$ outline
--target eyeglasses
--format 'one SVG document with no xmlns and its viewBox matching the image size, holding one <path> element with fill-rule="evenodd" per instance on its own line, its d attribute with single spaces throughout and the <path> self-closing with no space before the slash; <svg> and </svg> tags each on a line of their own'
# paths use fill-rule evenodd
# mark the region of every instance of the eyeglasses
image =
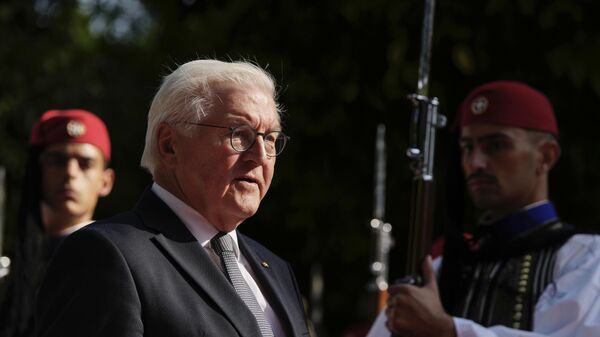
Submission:
<svg viewBox="0 0 600 337">
<path fill-rule="evenodd" d="M 252 147 L 256 141 L 257 136 L 263 136 L 264 148 L 267 156 L 272 157 L 278 156 L 284 149 L 286 144 L 290 137 L 285 135 L 282 131 L 272 131 L 260 132 L 248 125 L 242 125 L 235 127 L 228 127 L 208 124 L 188 122 L 184 124 L 189 124 L 199 126 L 227 129 L 230 130 L 230 142 L 231 146 L 236 152 L 241 153 L 246 151 Z"/>
</svg>

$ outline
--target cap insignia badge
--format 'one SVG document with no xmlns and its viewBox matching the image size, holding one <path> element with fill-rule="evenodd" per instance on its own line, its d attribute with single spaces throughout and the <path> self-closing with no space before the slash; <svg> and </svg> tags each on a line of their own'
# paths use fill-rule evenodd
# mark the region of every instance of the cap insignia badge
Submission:
<svg viewBox="0 0 600 337">
<path fill-rule="evenodd" d="M 74 138 L 76 138 L 80 137 L 84 135 L 86 131 L 86 128 L 84 124 L 80 122 L 75 120 L 70 120 L 66 126 L 66 130 L 68 135 Z"/>
<path fill-rule="evenodd" d="M 479 115 L 486 111 L 489 103 L 487 98 L 483 96 L 478 96 L 472 101 L 471 106 L 471 112 L 475 115 Z"/>
</svg>

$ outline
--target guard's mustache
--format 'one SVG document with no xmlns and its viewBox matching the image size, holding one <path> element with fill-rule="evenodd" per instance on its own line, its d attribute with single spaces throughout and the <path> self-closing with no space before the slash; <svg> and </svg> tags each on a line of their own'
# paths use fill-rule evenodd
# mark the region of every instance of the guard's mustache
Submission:
<svg viewBox="0 0 600 337">
<path fill-rule="evenodd" d="M 474 173 L 467 177 L 467 182 L 469 182 L 473 180 L 482 180 L 492 182 L 497 182 L 497 178 L 493 175 L 486 173 L 482 171 L 478 171 Z"/>
</svg>

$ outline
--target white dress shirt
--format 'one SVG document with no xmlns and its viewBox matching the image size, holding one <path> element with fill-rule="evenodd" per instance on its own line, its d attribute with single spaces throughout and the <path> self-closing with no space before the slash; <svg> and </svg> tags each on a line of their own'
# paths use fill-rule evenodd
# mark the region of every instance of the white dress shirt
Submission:
<svg viewBox="0 0 600 337">
<path fill-rule="evenodd" d="M 222 270 L 224 270 L 219 257 L 213 250 L 209 242 L 219 231 L 205 219 L 202 215 L 179 199 L 171 193 L 156 183 L 152 184 L 152 190 L 179 218 L 194 237 L 204 249 L 216 265 Z M 234 244 L 234 248 L 238 265 L 243 277 L 255 296 L 266 317 L 273 331 L 275 337 L 284 337 L 285 333 L 280 322 L 272 308 L 267 301 L 256 281 L 255 276 L 248 262 L 239 249 L 237 233 L 236 230 L 227 233 L 233 238 Z"/>
<path fill-rule="evenodd" d="M 93 220 L 89 220 L 91 221 L 87 221 L 64 229 L 58 232 L 55 236 L 67 236 L 84 227 L 89 224 L 90 224 L 95 221 Z"/>
<path fill-rule="evenodd" d="M 534 311 L 533 328 L 531 332 L 514 329 L 504 326 L 485 327 L 470 320 L 453 317 L 458 337 L 600 337 L 600 236 L 594 235 L 575 235 L 570 239 L 557 251 L 553 282 L 548 285 L 538 300 Z M 386 317 L 383 311 L 376 319 L 369 332 L 367 337 L 389 337 L 392 333 L 385 327 Z"/>
</svg>

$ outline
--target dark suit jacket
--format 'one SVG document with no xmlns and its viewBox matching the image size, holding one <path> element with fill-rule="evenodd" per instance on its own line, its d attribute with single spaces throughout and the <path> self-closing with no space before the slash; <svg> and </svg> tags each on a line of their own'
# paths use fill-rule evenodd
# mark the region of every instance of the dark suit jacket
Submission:
<svg viewBox="0 0 600 337">
<path fill-rule="evenodd" d="M 260 336 L 258 325 L 252 315 L 223 274 L 175 214 L 151 191 L 147 190 L 133 210 L 90 225 L 69 236 L 58 250 L 52 261 L 39 291 L 36 312 L 36 329 L 39 336 L 74 337 L 104 336 L 108 337 L 133 336 L 182 337 L 205 336 L 223 337 L 232 336 Z M 252 268 L 262 291 L 278 316 L 288 336 L 309 336 L 300 294 L 290 265 L 252 239 L 239 234 L 239 246 Z M 268 267 L 260 265 L 267 261 Z"/>
</svg>

